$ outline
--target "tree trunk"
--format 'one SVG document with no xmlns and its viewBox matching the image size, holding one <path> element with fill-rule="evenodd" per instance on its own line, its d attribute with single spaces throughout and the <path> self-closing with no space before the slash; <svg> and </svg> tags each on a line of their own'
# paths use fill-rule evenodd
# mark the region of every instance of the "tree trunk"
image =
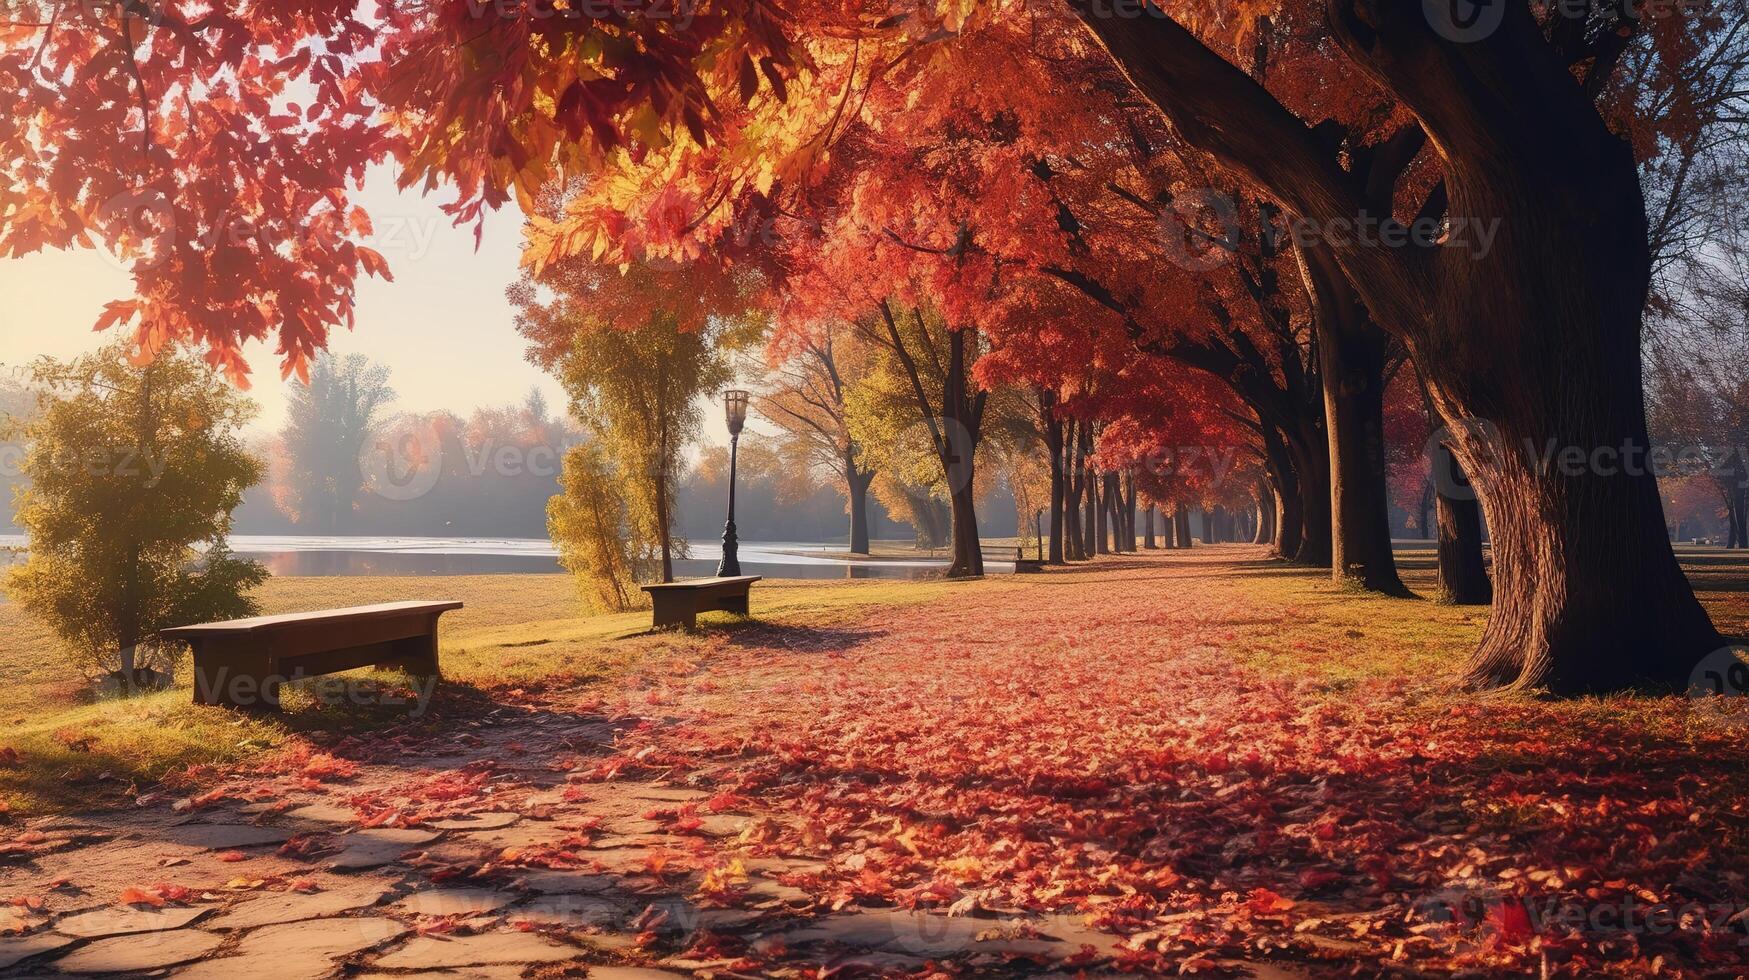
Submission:
<svg viewBox="0 0 1749 980">
<path fill-rule="evenodd" d="M 1481 512 L 1475 500 L 1458 500 L 1440 497 L 1436 505 L 1438 525 L 1438 588 L 1441 601 L 1458 605 L 1489 605 L 1493 598 L 1493 591 L 1484 560 L 1481 537 Z"/>
<path fill-rule="evenodd" d="M 1433 530 L 1430 524 L 1430 517 L 1434 507 L 1434 491 L 1433 484 L 1431 480 L 1425 482 L 1419 498 L 1417 523 L 1422 540 L 1428 540 L 1432 538 Z"/>
<path fill-rule="evenodd" d="M 1298 491 L 1299 543 L 1293 560 L 1298 564 L 1316 568 L 1330 568 L 1332 557 L 1331 483 L 1328 443 L 1320 420 L 1301 420 L 1285 442 L 1296 477 Z"/>
<path fill-rule="evenodd" d="M 1429 483 L 1435 500 L 1438 539 L 1437 547 L 1438 591 L 1440 601 L 1457 605 L 1489 605 L 1494 593 L 1485 564 L 1482 543 L 1482 519 L 1474 488 L 1444 439 L 1436 437 L 1429 441 L 1431 476 Z"/>
<path fill-rule="evenodd" d="M 1174 508 L 1174 521 L 1176 537 L 1180 548 L 1189 549 L 1194 547 L 1194 543 L 1191 533 L 1189 509 L 1181 505 Z"/>
<path fill-rule="evenodd" d="M 945 416 L 939 441 L 943 468 L 949 486 L 953 524 L 953 557 L 947 577 L 982 577 L 984 573 L 975 504 L 975 459 L 982 404 L 974 406 L 970 390 L 969 367 L 966 349 L 967 330 L 949 330 L 949 362 L 943 394 Z"/>
<path fill-rule="evenodd" d="M 1154 504 L 1150 503 L 1144 509 L 1143 519 L 1145 532 L 1144 547 L 1148 550 L 1157 550 L 1158 546 L 1156 534 L 1156 509 Z"/>
<path fill-rule="evenodd" d="M 858 469 L 853 458 L 846 460 L 848 475 L 850 534 L 850 554 L 868 556 L 871 552 L 867 502 L 868 490 L 874 476 L 872 472 L 863 472 Z"/>
<path fill-rule="evenodd" d="M 1131 469 L 1124 474 L 1125 548 L 1128 553 L 1135 553 L 1139 550 L 1138 517 L 1138 493 L 1134 470 Z"/>
<path fill-rule="evenodd" d="M 1099 553 L 1096 534 L 1098 529 L 1097 504 L 1098 473 L 1088 464 L 1093 448 L 1091 425 L 1084 423 L 1082 427 L 1080 464 L 1085 472 L 1083 483 L 1083 498 L 1079 504 L 1083 509 L 1082 550 L 1084 558 L 1090 559 Z"/>
<path fill-rule="evenodd" d="M 1275 554 L 1284 560 L 1295 561 L 1303 541 L 1303 515 L 1299 478 L 1283 434 L 1273 425 L 1266 422 L 1263 427 L 1266 472 L 1274 489 L 1276 508 L 1276 518 L 1272 543 Z"/>
<path fill-rule="evenodd" d="M 1044 432 L 1050 469 L 1050 506 L 1048 562 L 1059 566 L 1065 562 L 1063 513 L 1066 489 L 1063 452 L 1064 440 L 1064 423 L 1055 417 L 1054 406 L 1054 393 L 1046 392 L 1041 398 L 1045 404 Z"/>
<path fill-rule="evenodd" d="M 1108 531 L 1108 514 L 1110 510 L 1111 487 L 1109 474 L 1099 473 L 1093 477 L 1096 488 L 1095 495 L 1090 498 L 1093 506 L 1095 554 L 1104 555 L 1111 553 L 1110 538 Z"/>
<path fill-rule="evenodd" d="M 1261 545 L 1273 542 L 1275 535 L 1275 500 L 1273 489 L 1266 483 L 1259 486 L 1255 493 L 1256 521 L 1252 543 Z"/>
<path fill-rule="evenodd" d="M 1496 603 L 1468 674 L 1472 684 L 1566 693 L 1684 685 L 1696 661 L 1723 644 L 1675 559 L 1650 466 L 1587 465 L 1600 454 L 1648 446 L 1641 380 L 1641 327 L 1651 278 L 1645 206 L 1632 150 L 1611 132 L 1567 59 L 1554 52 L 1528 5 L 1505 4 L 1501 26 L 1464 44 L 1441 37 L 1419 4 L 1331 0 L 1328 22 L 1347 57 L 1419 120 L 1438 159 L 1453 233 L 1442 242 L 1392 249 L 1352 240 L 1327 243 L 1374 317 L 1405 339 L 1456 442 L 1455 452 L 1478 487 L 1493 547 Z M 1179 136 L 1269 192 L 1290 210 L 1313 222 L 1353 221 L 1368 201 L 1308 128 L 1259 85 L 1157 9 L 1119 23 L 1086 0 L 1071 3 L 1141 92 L 1170 118 Z M 1545 451 L 1578 458 L 1578 465 L 1539 463 Z M 1485 247 L 1476 226 L 1496 219 Z M 1470 228 L 1462 240 L 1454 233 L 1459 218 Z"/>
<path fill-rule="evenodd" d="M 670 583 L 674 582 L 672 551 L 672 537 L 669 522 L 667 499 L 667 468 L 664 462 L 659 462 L 656 472 L 656 515 L 659 528 L 661 559 L 661 583 Z"/>
<path fill-rule="evenodd" d="M 1082 423 L 1071 420 L 1064 440 L 1065 468 L 1069 477 L 1063 502 L 1065 561 L 1080 561 L 1086 559 L 1081 518 L 1081 499 L 1084 494 L 1085 469 L 1084 458 L 1079 451 Z"/>
<path fill-rule="evenodd" d="M 975 496 L 975 458 L 988 391 L 973 393 L 970 372 L 975 351 L 968 352 L 968 329 L 947 329 L 948 362 L 943 373 L 940 416 L 936 415 L 916 363 L 898 327 L 889 303 L 883 299 L 877 306 L 887 328 L 887 343 L 905 370 L 923 422 L 928 429 L 950 494 L 952 560 L 947 574 L 949 578 L 982 577 L 984 572 L 976 519 Z M 927 337 L 927 328 L 920 310 L 912 310 L 918 331 Z"/>
<path fill-rule="evenodd" d="M 1329 252 L 1303 249 L 1297 251 L 1304 281 L 1312 301 L 1325 402 L 1326 431 L 1329 456 L 1332 527 L 1331 577 L 1338 583 L 1352 583 L 1370 591 L 1401 598 L 1411 597 L 1396 569 L 1390 531 L 1383 415 L 1387 335 L 1370 320 Z"/>
</svg>

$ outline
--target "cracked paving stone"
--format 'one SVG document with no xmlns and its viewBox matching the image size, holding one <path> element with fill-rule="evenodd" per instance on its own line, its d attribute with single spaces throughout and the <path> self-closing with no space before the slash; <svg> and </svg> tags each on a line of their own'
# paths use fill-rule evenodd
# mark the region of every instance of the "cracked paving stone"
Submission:
<svg viewBox="0 0 1749 980">
<path fill-rule="evenodd" d="M 288 811 L 284 815 L 287 819 L 311 823 L 347 825 L 355 823 L 357 819 L 357 812 L 350 807 L 327 804 L 311 804 Z"/>
<path fill-rule="evenodd" d="M 423 971 L 418 975 L 422 980 L 521 980 L 525 969 L 522 965 L 495 965 L 450 969 Z M 356 975 L 352 980 L 407 980 L 407 974 L 395 974 L 371 972 Z"/>
<path fill-rule="evenodd" d="M 76 941 L 74 938 L 50 933 L 39 933 L 23 936 L 0 936 L 0 969 L 4 969 L 24 960 L 58 950 Z"/>
<path fill-rule="evenodd" d="M 596 896 L 569 894 L 559 894 L 540 897 L 510 912 L 511 921 L 525 921 L 545 925 L 555 925 L 570 928 L 594 928 L 622 925 L 630 916 L 629 910 L 619 903 Z"/>
<path fill-rule="evenodd" d="M 823 917 L 806 926 L 782 934 L 786 943 L 828 942 L 845 946 L 913 956 L 939 957 L 988 952 L 1034 955 L 1070 954 L 1079 951 L 1079 945 L 1029 937 L 1010 938 L 1000 935 L 1002 930 L 1037 924 L 1021 919 L 986 919 L 925 914 L 899 910 L 864 910 Z"/>
<path fill-rule="evenodd" d="M 82 938 L 101 938 L 143 933 L 165 932 L 180 929 L 212 911 L 210 907 L 147 909 L 127 907 L 113 907 L 77 914 L 59 920 L 54 927 L 57 932 Z"/>
<path fill-rule="evenodd" d="M 748 894 L 754 897 L 781 901 L 787 904 L 795 904 L 813 901 L 812 896 L 804 890 L 769 879 L 761 879 L 751 883 L 748 887 Z"/>
<path fill-rule="evenodd" d="M 424 970 L 493 964 L 558 962 L 574 958 L 578 951 L 575 947 L 554 943 L 534 933 L 498 932 L 459 937 L 421 936 L 376 960 L 373 967 L 385 970 Z"/>
<path fill-rule="evenodd" d="M 702 791 L 675 787 L 668 787 L 651 784 L 634 784 L 623 784 L 622 796 L 633 799 L 679 803 L 700 801 L 708 798 L 708 794 Z"/>
<path fill-rule="evenodd" d="M 306 892 L 287 892 L 268 895 L 238 904 L 207 925 L 211 928 L 229 930 L 251 928 L 323 918 L 374 905 L 390 890 L 387 884 Z"/>
<path fill-rule="evenodd" d="M 521 815 L 514 813 L 489 812 L 467 815 L 441 820 L 432 821 L 424 826 L 439 830 L 480 831 L 501 829 L 516 823 L 521 819 Z"/>
<path fill-rule="evenodd" d="M 188 962 L 208 955 L 224 943 L 224 937 L 194 929 L 182 929 L 139 935 L 120 936 L 101 940 L 81 948 L 55 962 L 56 970 L 73 973 L 103 973 L 142 972 Z"/>
<path fill-rule="evenodd" d="M 161 833 L 162 838 L 172 843 L 208 850 L 222 850 L 284 843 L 291 835 L 290 830 L 244 824 L 186 824 L 165 828 Z"/>
<path fill-rule="evenodd" d="M 495 849 L 524 848 L 556 844 L 577 833 L 548 823 L 540 823 L 469 832 L 451 839 L 458 843 L 490 847 Z"/>
<path fill-rule="evenodd" d="M 734 837 L 740 835 L 751 821 L 749 817 L 724 814 L 710 814 L 700 818 L 700 832 L 708 836 L 721 837 Z"/>
<path fill-rule="evenodd" d="M 324 866 L 336 869 L 368 869 L 395 862 L 407 853 L 437 838 L 437 833 L 416 830 L 375 828 L 355 832 L 335 839 L 334 843 L 341 848 L 340 852 L 328 858 Z"/>
<path fill-rule="evenodd" d="M 678 847 L 684 845 L 682 839 L 674 836 L 658 834 L 625 835 L 609 833 L 603 836 L 591 839 L 587 849 L 596 850 L 611 850 L 624 848 Z"/>
<path fill-rule="evenodd" d="M 619 881 L 612 876 L 573 871 L 541 871 L 527 875 L 522 881 L 526 889 L 544 894 L 570 894 L 599 893 L 613 890 Z"/>
<path fill-rule="evenodd" d="M 622 874 L 642 871 L 649 865 L 650 850 L 639 848 L 623 848 L 588 852 L 586 858 L 599 864 L 602 869 L 611 873 Z"/>
<path fill-rule="evenodd" d="M 518 896 L 511 893 L 487 888 L 439 887 L 409 894 L 394 905 L 397 909 L 418 915 L 440 917 L 484 914 L 495 911 L 516 900 Z"/>
<path fill-rule="evenodd" d="M 241 976 L 254 980 L 298 980 L 325 975 L 334 969 L 336 961 L 381 945 L 408 932 L 406 925 L 384 917 L 330 919 L 319 922 L 288 922 L 261 928 L 247 934 L 234 950 L 234 955 L 195 964 L 173 974 L 176 980 L 238 980 Z"/>
<path fill-rule="evenodd" d="M 602 825 L 602 829 L 614 835 L 629 837 L 660 834 L 667 826 L 664 822 L 642 817 L 622 817 L 606 820 Z"/>
</svg>

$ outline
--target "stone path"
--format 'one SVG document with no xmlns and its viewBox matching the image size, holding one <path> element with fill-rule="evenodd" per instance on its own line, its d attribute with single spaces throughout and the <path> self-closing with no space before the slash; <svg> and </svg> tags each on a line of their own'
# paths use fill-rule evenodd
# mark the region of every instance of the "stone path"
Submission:
<svg viewBox="0 0 1749 980">
<path fill-rule="evenodd" d="M 669 872 L 664 865 L 699 850 L 704 840 L 733 841 L 751 826 L 749 814 L 709 813 L 681 834 L 652 814 L 705 800 L 704 790 L 649 781 L 577 782 L 571 770 L 588 759 L 565 749 L 536 759 L 521 746 L 608 745 L 615 726 L 590 716 L 530 713 L 478 731 L 466 749 L 425 755 L 414 770 L 397 761 L 366 764 L 344 780 L 316 781 L 296 773 L 232 780 L 209 802 L 160 798 L 132 812 L 43 819 L 29 822 L 0 860 L 0 930 L 0 977 L 156 974 L 183 980 L 425 975 L 486 980 L 550 974 L 626 980 L 731 972 L 736 958 L 714 954 L 709 937 L 723 935 L 800 950 L 855 975 L 915 971 L 936 958 L 1035 965 L 1061 959 L 1094 966 L 1111 955 L 1116 940 L 1071 918 L 959 917 L 854 906 L 832 913 L 796 884 L 823 866 L 822 855 L 756 855 L 747 848 L 744 900 L 726 907 L 699 896 L 699 871 Z"/>
</svg>

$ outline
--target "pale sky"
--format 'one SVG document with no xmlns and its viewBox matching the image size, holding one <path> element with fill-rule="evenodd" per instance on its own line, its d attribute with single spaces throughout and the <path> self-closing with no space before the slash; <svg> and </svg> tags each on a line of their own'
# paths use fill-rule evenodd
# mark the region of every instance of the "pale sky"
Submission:
<svg viewBox="0 0 1749 980">
<path fill-rule="evenodd" d="M 478 253 L 470 229 L 453 227 L 440 209 L 446 190 L 422 198 L 416 191 L 398 192 L 390 170 L 373 171 L 359 200 L 372 215 L 376 235 L 369 243 L 387 258 L 396 281 L 360 279 L 356 329 L 335 333 L 330 349 L 339 354 L 359 353 L 388 366 L 399 399 L 395 410 L 426 411 L 446 408 L 465 415 L 476 406 L 520 402 L 532 385 L 541 387 L 555 411 L 567 403 L 556 383 L 527 361 L 504 290 L 518 276 L 522 215 L 513 206 L 489 217 Z M 20 259 L 0 259 L 0 366 L 20 365 L 45 354 L 63 358 L 97 348 L 115 335 L 90 330 L 105 302 L 131 296 L 130 277 L 105 252 L 44 252 Z M 253 371 L 251 395 L 262 407 L 255 429 L 277 430 L 285 419 L 285 391 L 272 345 L 254 343 L 246 352 Z"/>
</svg>

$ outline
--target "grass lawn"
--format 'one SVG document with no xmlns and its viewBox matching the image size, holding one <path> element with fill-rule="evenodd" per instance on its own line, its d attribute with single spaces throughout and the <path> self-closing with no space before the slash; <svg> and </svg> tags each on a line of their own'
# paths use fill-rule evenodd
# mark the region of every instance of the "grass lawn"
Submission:
<svg viewBox="0 0 1749 980">
<path fill-rule="evenodd" d="M 193 706 L 186 667 L 178 671 L 179 688 L 135 699 L 92 701 L 87 687 L 66 668 L 52 638 L 13 603 L 0 602 L 0 748 L 17 751 L 19 762 L 0 771 L 0 801 L 19 814 L 120 802 L 131 787 L 268 751 L 304 737 L 319 738 L 407 722 L 405 706 L 324 706 L 305 693 L 289 692 L 282 717 L 262 718 Z M 647 633 L 648 612 L 582 618 L 570 578 L 559 575 L 502 575 L 461 577 L 275 578 L 258 595 L 267 614 L 405 599 L 460 599 L 467 608 L 444 616 L 441 637 L 445 675 L 426 723 L 486 709 L 496 694 L 575 688 L 633 670 L 706 654 L 739 624 L 727 614 L 706 615 L 702 634 Z M 1321 574 L 1268 562 L 1244 562 L 1239 576 L 1218 567 L 1184 577 L 1210 600 L 1201 641 L 1242 668 L 1284 678 L 1312 677 L 1335 690 L 1370 679 L 1433 681 L 1454 676 L 1486 622 L 1486 610 L 1372 598 L 1335 587 Z M 755 611 L 762 622 L 781 627 L 818 627 L 862 621 L 882 610 L 930 602 L 965 591 L 1013 593 L 1004 601 L 1045 618 L 1062 590 L 1091 587 L 1111 590 L 1113 614 L 1127 617 L 1145 639 L 1152 611 L 1123 601 L 1123 576 L 1104 575 L 1095 587 L 1074 570 L 1042 576 L 998 576 L 976 583 L 877 580 L 764 582 L 755 592 Z M 1719 627 L 1728 634 L 1749 633 L 1749 560 L 1715 549 L 1688 549 L 1683 557 Z M 1627 729 L 1658 739 L 1679 737 L 1665 727 L 1638 725 L 1644 701 L 1622 698 L 1569 702 L 1559 710 L 1579 716 L 1618 716 Z M 1399 556 L 1410 587 L 1428 595 L 1433 587 L 1432 552 L 1409 546 Z M 362 691 L 411 696 L 408 677 L 363 670 L 346 676 Z M 1158 620 L 1158 629 L 1182 629 L 1182 620 Z M 1423 699 L 1444 700 L 1436 685 Z"/>
<path fill-rule="evenodd" d="M 130 790 L 170 774 L 238 760 L 283 746 L 292 738 L 348 733 L 407 721 L 407 707 L 397 703 L 374 709 L 342 704 L 325 706 L 307 694 L 288 692 L 282 717 L 264 718 L 195 706 L 186 663 L 177 670 L 178 688 L 137 698 L 93 701 L 88 686 L 69 670 L 52 637 L 12 602 L 0 602 L 0 734 L 0 748 L 16 751 L 20 760 L 10 768 L 0 765 L 0 804 L 19 814 L 116 803 Z M 467 608 L 444 615 L 440 635 L 445 681 L 437 690 L 432 724 L 454 711 L 478 711 L 493 691 L 584 684 L 614 675 L 631 665 L 697 654 L 712 634 L 648 633 L 649 612 L 581 617 L 572 579 L 562 575 L 491 575 L 460 577 L 338 577 L 269 579 L 257 596 L 265 613 L 286 613 L 414 598 L 462 600 Z M 928 601 L 947 587 L 943 582 L 835 581 L 769 581 L 759 585 L 754 606 L 765 622 L 817 627 L 857 616 L 861 609 Z M 361 690 L 411 698 L 409 679 L 394 673 L 358 671 L 344 675 Z M 701 617 L 701 625 L 718 630 L 736 626 L 736 617 L 715 612 Z"/>
</svg>

